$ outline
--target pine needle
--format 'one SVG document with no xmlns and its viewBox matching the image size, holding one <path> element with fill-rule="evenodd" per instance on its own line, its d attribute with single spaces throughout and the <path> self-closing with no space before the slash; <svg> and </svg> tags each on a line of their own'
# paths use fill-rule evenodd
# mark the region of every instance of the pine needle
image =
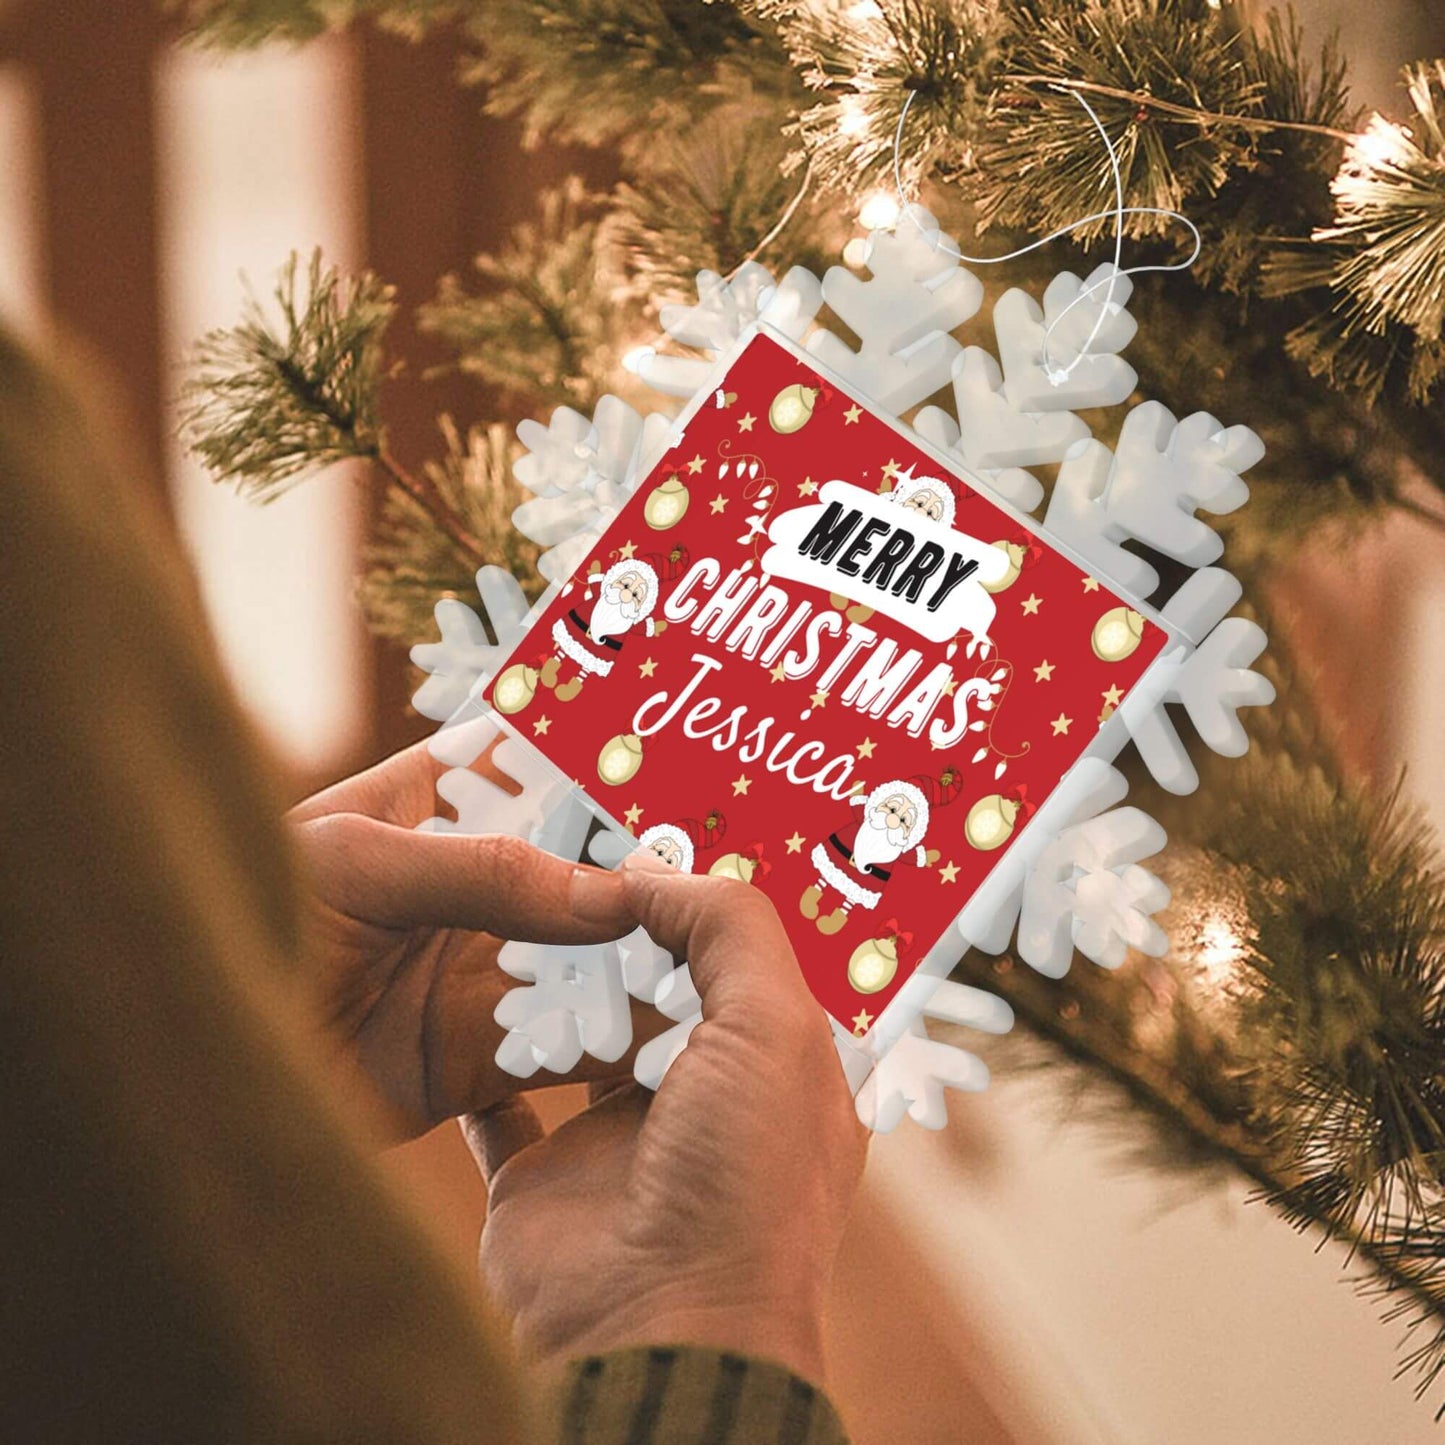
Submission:
<svg viewBox="0 0 1445 1445">
<path fill-rule="evenodd" d="M 349 458 L 379 456 L 382 440 L 376 397 L 384 374 L 383 339 L 395 311 L 392 289 L 368 274 L 351 281 L 323 264 L 319 249 L 312 254 L 299 297 L 295 253 L 283 267 L 274 295 L 278 317 L 272 318 L 252 296 L 237 326 L 210 331 L 196 346 L 181 400 L 181 433 L 216 480 L 230 481 L 258 502 L 272 501 L 306 472 Z"/>
</svg>

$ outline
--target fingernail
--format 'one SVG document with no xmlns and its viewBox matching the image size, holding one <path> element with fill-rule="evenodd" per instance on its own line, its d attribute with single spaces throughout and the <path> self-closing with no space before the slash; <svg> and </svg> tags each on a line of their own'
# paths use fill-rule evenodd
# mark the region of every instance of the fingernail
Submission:
<svg viewBox="0 0 1445 1445">
<path fill-rule="evenodd" d="M 625 912 L 625 906 L 619 879 L 606 871 L 579 867 L 573 870 L 569 887 L 569 907 L 574 916 L 589 922 L 611 922 Z"/>
<path fill-rule="evenodd" d="M 649 849 L 644 848 L 633 852 L 623 859 L 619 867 L 630 872 L 665 873 L 676 874 L 676 869 Z"/>
</svg>

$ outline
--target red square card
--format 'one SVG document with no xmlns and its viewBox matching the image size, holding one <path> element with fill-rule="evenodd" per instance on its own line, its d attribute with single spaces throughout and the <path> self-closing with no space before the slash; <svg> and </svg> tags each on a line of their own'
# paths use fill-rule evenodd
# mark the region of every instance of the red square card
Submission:
<svg viewBox="0 0 1445 1445">
<path fill-rule="evenodd" d="M 865 1034 L 1166 644 L 1168 632 L 1043 539 L 1037 527 L 852 395 L 791 345 L 762 332 L 745 343 L 709 392 L 683 415 L 672 445 L 499 673 L 489 697 L 514 730 L 588 793 L 598 811 L 680 868 L 741 878 L 773 899 L 813 992 L 844 1029 Z"/>
</svg>

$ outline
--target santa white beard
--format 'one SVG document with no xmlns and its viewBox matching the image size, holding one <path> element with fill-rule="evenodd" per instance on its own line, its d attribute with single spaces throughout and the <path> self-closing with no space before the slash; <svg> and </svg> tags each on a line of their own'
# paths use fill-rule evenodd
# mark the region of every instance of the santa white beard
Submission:
<svg viewBox="0 0 1445 1445">
<path fill-rule="evenodd" d="M 592 610 L 588 629 L 591 636 L 599 641 L 605 638 L 625 634 L 639 618 L 640 610 L 628 604 L 611 601 L 600 594 Z"/>
<path fill-rule="evenodd" d="M 871 817 L 860 824 L 851 852 L 854 863 L 860 867 L 893 863 L 909 849 L 907 830 L 899 828 L 885 828 Z"/>
</svg>

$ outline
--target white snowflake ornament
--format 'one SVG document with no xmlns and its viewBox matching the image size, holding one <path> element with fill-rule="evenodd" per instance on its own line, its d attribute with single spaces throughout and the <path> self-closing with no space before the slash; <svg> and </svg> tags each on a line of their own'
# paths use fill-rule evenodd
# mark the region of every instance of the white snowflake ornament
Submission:
<svg viewBox="0 0 1445 1445">
<path fill-rule="evenodd" d="M 1185 793 L 1199 783 L 1174 721 L 1182 711 L 1208 748 L 1235 756 L 1248 746 L 1238 710 L 1272 700 L 1270 682 L 1252 668 L 1266 642 L 1256 623 L 1228 615 L 1241 596 L 1238 581 L 1214 565 L 1223 547 L 1208 519 L 1240 507 L 1263 449 L 1254 433 L 1199 412 L 1179 419 L 1155 401 L 1136 405 L 1123 420 L 1114 452 L 1093 437 L 1081 410 L 1125 404 L 1138 382 L 1123 354 L 1136 330 L 1130 278 L 1110 265 L 1054 277 L 1038 300 L 1018 288 L 1005 291 L 991 309 L 992 350 L 974 326 L 984 289 L 933 216 L 915 204 L 889 229 L 872 231 L 862 251 L 866 276 L 835 266 L 821 279 L 796 266 L 781 279 L 752 261 L 729 277 L 699 272 L 697 302 L 661 309 L 666 337 L 629 357 L 629 367 L 660 393 L 696 408 L 732 405 L 721 379 L 732 354 L 765 327 L 831 372 L 838 388 L 883 418 L 907 418 L 923 446 L 1019 514 L 1039 509 L 1047 490 L 1032 468 L 1059 465 L 1041 524 L 1021 522 L 1125 600 L 1119 650 L 1094 650 L 1106 662 L 1125 655 L 1148 628 L 1162 628 L 1168 640 L 1116 707 L 1106 704 L 1081 756 L 1028 815 L 935 945 L 876 1019 L 865 1009 L 849 1029 L 833 1024 L 838 1053 L 861 1119 L 883 1133 L 906 1117 L 932 1129 L 945 1123 L 947 1091 L 983 1089 L 989 1072 L 972 1051 L 930 1034 L 929 1025 L 1005 1033 L 1013 1016 L 1002 999 L 943 978 L 966 947 L 1015 954 L 1046 977 L 1063 976 L 1077 951 L 1102 967 L 1117 968 L 1131 951 L 1161 956 L 1168 942 L 1157 921 L 1169 891 L 1144 864 L 1166 844 L 1161 827 L 1125 801 L 1127 782 L 1110 761 L 1131 741 L 1162 786 Z M 615 867 L 638 843 L 485 707 L 483 688 L 530 620 L 519 589 L 491 568 L 477 578 L 488 623 L 453 598 L 437 605 L 440 640 L 417 647 L 413 657 L 428 673 L 417 708 L 443 723 L 431 749 L 447 766 L 437 793 L 456 813 L 421 825 L 439 832 L 507 832 L 567 857 Z M 508 942 L 502 965 L 523 983 L 496 1010 L 507 1032 L 498 1063 L 520 1076 L 571 1069 L 584 1053 L 617 1060 L 631 1043 L 630 998 L 656 1006 L 671 1026 L 637 1051 L 635 1077 L 656 1089 L 703 1018 L 690 970 L 638 930 L 615 943 L 560 950 Z M 543 548 L 540 575 L 562 586 L 678 434 L 678 425 L 606 396 L 591 418 L 561 407 L 546 424 L 522 422 L 516 476 L 531 495 L 515 512 L 515 525 Z M 767 473 L 763 425 L 780 434 L 806 426 L 817 397 L 811 390 L 789 415 L 739 416 L 738 453 L 711 459 L 716 485 L 754 488 L 735 511 L 744 546 L 761 545 L 779 488 Z M 1160 577 L 1134 543 L 1198 569 L 1159 613 L 1149 608 Z M 959 755 L 1002 776 L 1009 760 L 992 745 L 991 712 L 981 706 Z M 989 546 L 1014 549 L 995 587 L 1011 587 L 1027 562 L 1024 546 L 988 537 Z M 652 536 L 637 554 L 683 568 L 685 553 Z M 623 768 L 639 755 L 622 735 L 608 758 Z M 825 304 L 851 336 L 818 323 Z M 735 877 L 748 860 L 741 851 L 725 861 Z M 485 754 L 502 781 L 486 776 L 478 762 Z"/>
</svg>

